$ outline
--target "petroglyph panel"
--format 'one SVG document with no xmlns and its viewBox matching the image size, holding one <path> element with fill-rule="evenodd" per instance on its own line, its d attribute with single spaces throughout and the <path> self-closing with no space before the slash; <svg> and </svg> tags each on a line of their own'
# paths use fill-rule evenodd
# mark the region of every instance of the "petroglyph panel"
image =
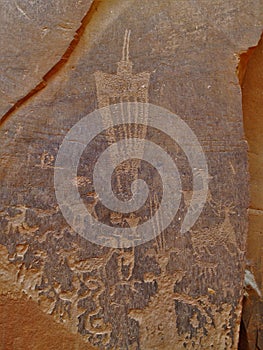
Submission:
<svg viewBox="0 0 263 350">
<path fill-rule="evenodd" d="M 213 349 L 221 350 L 237 348 L 242 295 L 248 206 L 247 149 L 243 133 L 240 91 L 236 74 L 237 52 L 257 42 L 262 23 L 259 13 L 260 1 L 237 1 L 234 8 L 229 2 L 194 2 L 169 1 L 99 1 L 75 49 L 64 66 L 59 69 L 45 87 L 10 115 L 1 126 L 1 179 L 2 183 L 0 244 L 1 250 L 1 291 L 11 297 L 25 295 L 38 303 L 41 310 L 71 333 L 81 338 L 88 346 L 99 349 L 137 349 Z M 192 199 L 204 196 L 204 187 L 194 185 L 203 184 L 203 169 L 192 166 L 184 146 L 193 146 L 193 139 L 186 138 L 183 143 L 175 141 L 165 129 L 176 132 L 172 122 L 156 128 L 148 123 L 153 114 L 144 113 L 144 122 L 136 123 L 136 113 L 131 117 L 132 123 L 110 125 L 110 114 L 101 113 L 100 126 L 105 122 L 105 128 L 87 145 L 78 137 L 71 141 L 83 148 L 80 158 L 75 157 L 76 174 L 69 185 L 75 188 L 86 209 L 94 219 L 114 228 L 135 230 L 153 217 L 152 230 L 153 238 L 139 245 L 97 245 L 76 232 L 69 224 L 57 200 L 54 182 L 59 148 L 69 131 L 86 116 L 99 109 L 109 110 L 113 104 L 144 105 L 149 104 L 165 109 L 178 118 L 193 132 L 206 159 L 208 175 L 208 187 L 205 193 L 206 199 L 202 209 Z M 137 139 L 138 153 L 143 156 L 123 161 L 121 147 L 108 164 L 114 163 L 119 157 L 122 161 L 115 169 L 110 180 L 113 194 L 126 205 L 138 191 L 132 183 L 142 186 L 142 180 L 148 185 L 148 196 L 143 206 L 132 212 L 113 211 L 103 205 L 93 186 L 93 169 L 100 154 L 120 141 L 129 142 Z M 181 198 L 176 213 L 167 227 L 160 231 L 164 217 L 158 214 L 164 196 L 163 177 L 149 162 L 143 159 L 144 150 L 141 141 L 150 142 L 162 149 L 177 167 L 181 184 Z M 200 210 L 200 214 L 185 233 L 181 229 L 186 215 Z M 75 209 L 68 205 L 69 216 Z"/>
</svg>

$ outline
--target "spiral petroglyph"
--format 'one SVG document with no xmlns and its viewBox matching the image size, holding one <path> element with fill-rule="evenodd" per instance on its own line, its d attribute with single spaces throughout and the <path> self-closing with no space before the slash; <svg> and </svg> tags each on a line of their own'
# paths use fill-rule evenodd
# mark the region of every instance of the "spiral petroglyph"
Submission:
<svg viewBox="0 0 263 350">
<path fill-rule="evenodd" d="M 196 136 L 188 125 L 179 117 L 165 109 L 148 103 L 129 102 L 112 105 L 96 110 L 85 117 L 72 127 L 65 137 L 58 152 L 55 165 L 54 181 L 57 201 L 64 217 L 70 226 L 83 237 L 96 244 L 113 247 L 128 247 L 140 245 L 154 238 L 166 229 L 174 219 L 180 205 L 183 191 L 179 171 L 174 160 L 168 152 L 157 144 L 145 138 L 145 134 L 138 131 L 150 128 L 165 135 L 179 146 L 184 153 L 191 169 L 193 186 L 191 200 L 181 226 L 181 233 L 188 231 L 194 224 L 198 218 L 206 201 L 208 186 L 208 172 L 206 159 L 201 146 Z M 86 181 L 92 183 L 93 192 L 93 199 L 100 203 L 116 217 L 140 211 L 144 205 L 150 206 L 151 201 L 147 202 L 150 193 L 146 181 L 140 177 L 138 168 L 126 165 L 126 173 L 130 171 L 133 175 L 129 182 L 130 195 L 126 198 L 120 198 L 114 189 L 114 184 L 121 189 L 122 175 L 116 171 L 120 165 L 130 161 L 144 162 L 157 172 L 162 184 L 161 198 L 158 206 L 152 213 L 146 220 L 137 219 L 132 221 L 130 217 L 126 219 L 126 225 L 122 224 L 118 226 L 101 221 L 99 217 L 91 211 L 81 196 L 78 187 L 78 171 L 79 163 L 84 151 L 94 139 L 106 132 L 107 146 L 97 158 L 93 168 L 92 178 Z M 114 128 L 121 128 L 123 137 L 119 140 L 114 137 Z M 159 221 L 156 229 L 155 222 Z"/>
</svg>

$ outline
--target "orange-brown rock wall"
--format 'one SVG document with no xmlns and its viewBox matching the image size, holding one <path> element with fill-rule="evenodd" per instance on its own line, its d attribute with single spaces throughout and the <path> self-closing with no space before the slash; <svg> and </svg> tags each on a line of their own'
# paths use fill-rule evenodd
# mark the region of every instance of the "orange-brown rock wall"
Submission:
<svg viewBox="0 0 263 350">
<path fill-rule="evenodd" d="M 241 64 L 244 63 L 244 72 L 242 82 L 241 80 L 245 136 L 248 142 L 249 148 L 250 199 L 249 218 L 249 227 L 247 243 L 247 260 L 248 268 L 253 273 L 258 289 L 252 285 L 248 286 L 247 294 L 244 300 L 244 304 L 242 320 L 243 320 L 241 336 L 240 349 L 245 350 L 263 349 L 263 305 L 262 301 L 263 287 L 263 190 L 263 103 L 263 40 L 261 39 L 257 47 L 254 47 L 251 51 L 246 64 L 241 57 Z"/>
</svg>

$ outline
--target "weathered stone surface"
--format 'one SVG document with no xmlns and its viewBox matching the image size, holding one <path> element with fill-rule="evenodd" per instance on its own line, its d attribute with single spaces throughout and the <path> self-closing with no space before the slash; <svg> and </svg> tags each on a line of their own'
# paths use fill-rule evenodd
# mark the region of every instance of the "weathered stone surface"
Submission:
<svg viewBox="0 0 263 350">
<path fill-rule="evenodd" d="M 263 253 L 263 238 L 262 234 L 263 222 L 263 186 L 263 156 L 262 152 L 263 140 L 263 107 L 262 103 L 263 89 L 263 40 L 261 39 L 258 46 L 248 51 L 248 59 L 244 62 L 243 56 L 241 63 L 245 63 L 245 69 L 241 83 L 242 88 L 244 123 L 245 133 L 249 146 L 250 193 L 249 226 L 247 245 L 247 249 L 248 269 L 252 272 L 254 279 L 250 285 L 245 298 L 242 319 L 243 323 L 242 336 L 243 341 L 240 345 L 240 350 L 263 349 L 263 305 L 262 301 L 263 289 L 263 265 L 262 261 Z"/>
<path fill-rule="evenodd" d="M 235 5 L 221 1 L 210 2 L 206 1 L 189 2 L 179 1 L 110 1 L 101 2 L 66 65 L 62 67 L 44 89 L 29 100 L 6 120 L 1 129 L 2 148 L 0 153 L 2 165 L 0 177 L 3 185 L 1 200 L 1 268 L 5 291 L 23 292 L 39 303 L 42 310 L 73 333 L 79 333 L 86 342 L 100 349 L 237 349 L 243 285 L 244 259 L 247 218 L 246 211 L 248 203 L 246 146 L 243 133 L 240 89 L 235 71 L 239 52 L 256 43 L 262 23 L 260 1 L 237 1 Z M 54 164 L 59 146 L 69 129 L 84 116 L 93 111 L 105 101 L 98 93 L 97 76 L 116 75 L 118 61 L 121 67 L 123 37 L 126 29 L 131 30 L 129 63 L 133 62 L 133 74 L 150 77 L 146 101 L 170 110 L 182 118 L 195 132 L 207 156 L 210 179 L 207 203 L 199 219 L 189 232 L 180 234 L 180 219 L 184 216 L 191 198 L 192 175 L 186 158 L 171 140 L 149 128 L 144 136 L 163 147 L 179 165 L 182 178 L 184 195 L 178 214 L 170 226 L 154 240 L 134 248 L 124 249 L 101 247 L 91 243 L 73 231 L 62 216 L 56 200 L 54 188 Z M 91 165 L 83 157 L 80 163 L 77 183 L 88 208 L 116 226 L 129 224 L 129 220 L 141 219 L 132 217 L 112 216 L 101 207 L 95 205 L 97 200 L 90 191 L 88 173 Z M 91 146 L 92 161 L 106 144 L 105 139 L 98 138 Z M 145 167 L 145 178 L 158 182 L 154 171 Z M 127 80 L 127 76 L 116 85 L 114 91 Z M 144 96 L 135 91 L 135 99 Z"/>
<path fill-rule="evenodd" d="M 5 296 L 2 295 L 0 301 L 0 315 L 1 337 L 0 350 L 13 349 L 26 349 L 39 350 L 62 349 L 91 350 L 95 348 L 86 344 L 80 336 L 73 335 L 63 328 L 52 319 L 52 316 L 46 315 L 36 303 L 30 300 L 27 300 L 25 297 L 16 299 Z M 70 344 L 74 344 L 71 348 Z"/>
<path fill-rule="evenodd" d="M 0 115 L 1 117 L 19 100 L 25 96 L 40 83 L 48 72 L 61 58 L 72 41 L 77 30 L 81 26 L 81 21 L 88 11 L 93 0 L 84 0 L 80 1 L 72 0 L 67 0 L 49 1 L 41 0 L 36 3 L 35 1 L 9 0 L 3 0 L 0 4 L 1 23 L 0 28 L 1 42 L 0 71 Z"/>
</svg>

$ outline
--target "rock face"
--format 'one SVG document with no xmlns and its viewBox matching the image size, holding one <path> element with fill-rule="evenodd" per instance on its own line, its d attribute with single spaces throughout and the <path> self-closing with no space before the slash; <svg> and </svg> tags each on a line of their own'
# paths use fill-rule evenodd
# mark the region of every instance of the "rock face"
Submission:
<svg viewBox="0 0 263 350">
<path fill-rule="evenodd" d="M 59 62 L 73 40 L 77 30 L 81 25 L 81 21 L 89 11 L 92 0 L 77 1 L 73 0 L 59 0 L 55 2 L 50 2 L 43 0 L 38 1 L 36 6 L 35 1 L 13 1 L 5 0 L 0 3 L 1 23 L 1 36 L 2 40 L 0 65 L 1 69 L 0 94 L 0 112 L 1 116 L 7 112 L 15 103 L 40 84 L 45 85 L 48 72 Z"/>
<path fill-rule="evenodd" d="M 38 350 L 61 349 L 69 349 L 72 343 L 75 350 L 92 350 L 96 349 L 86 344 L 80 335 L 78 336 L 72 334 L 55 322 L 50 316 L 45 314 L 35 302 L 26 299 L 25 297 L 17 299 L 2 295 L 0 303 L 0 323 L 2 331 L 1 334 L 1 349 L 27 349 Z"/>
<path fill-rule="evenodd" d="M 262 247 L 262 237 L 263 217 L 262 213 L 263 207 L 262 186 L 263 182 L 262 175 L 262 150 L 263 118 L 262 99 L 263 89 L 262 85 L 263 73 L 263 40 L 261 39 L 258 46 L 248 51 L 248 61 L 246 65 L 245 73 L 241 82 L 243 99 L 244 128 L 249 147 L 250 192 L 249 227 L 247 246 L 247 250 L 248 268 L 254 276 L 254 280 L 249 284 L 244 304 L 242 319 L 242 327 L 241 332 L 243 341 L 240 345 L 240 350 L 255 349 L 263 349 L 263 309 L 262 296 L 263 292 L 262 281 L 263 271 L 262 258 L 263 254 Z"/>
<path fill-rule="evenodd" d="M 2 143 L 0 154 L 2 183 L 0 247 L 1 257 L 1 292 L 10 299 L 24 295 L 31 299 L 28 308 L 36 301 L 44 313 L 43 317 L 61 324 L 61 332 L 70 331 L 67 347 L 82 349 L 82 341 L 92 348 L 103 349 L 237 349 L 243 289 L 244 259 L 246 240 L 248 196 L 247 148 L 244 140 L 240 90 L 236 74 L 237 54 L 258 41 L 262 23 L 260 1 L 236 1 L 235 6 L 223 1 L 209 2 L 200 0 L 195 2 L 144 0 L 108 0 L 93 2 L 92 16 L 86 21 L 76 46 L 64 63 L 55 70 L 43 89 L 29 98 L 5 118 L 0 130 Z M 152 239 L 141 244 L 127 245 L 116 235 L 114 244 L 105 240 L 103 246 L 93 242 L 101 233 L 98 228 L 90 242 L 91 226 L 84 237 L 76 232 L 81 218 L 69 202 L 67 208 L 60 205 L 54 182 L 54 175 L 65 164 L 57 163 L 59 148 L 69 131 L 87 115 L 102 107 L 101 119 L 90 119 L 90 128 L 79 128 L 75 138 L 66 139 L 68 154 L 79 145 L 80 157 L 65 158 L 75 162 L 76 176 L 67 186 L 77 189 L 83 205 L 93 218 L 118 232 L 130 231 L 136 235 L 139 226 L 152 219 Z M 158 145 L 178 167 L 182 188 L 177 213 L 167 227 L 162 226 L 169 208 L 163 215 L 158 214 L 166 194 L 164 182 L 171 174 L 160 175 L 148 156 L 147 161 L 136 158 L 123 160 L 121 155 L 130 138 Z M 143 180 L 148 184 L 149 194 L 144 205 L 131 213 L 111 210 L 104 205 L 94 191 L 93 171 L 101 153 L 114 144 L 125 141 L 108 163 L 109 168 L 118 158 L 122 161 L 113 173 L 111 181 L 114 193 L 124 204 L 137 193 L 131 185 L 133 180 Z M 109 124 L 112 120 L 107 107 L 117 103 L 146 108 L 146 102 L 156 106 L 162 118 L 159 129 L 148 123 L 152 116 L 152 106 L 143 115 L 147 121 L 127 106 L 128 120 L 118 126 Z M 205 188 L 197 180 L 203 177 L 204 168 L 193 167 L 191 162 L 200 143 L 207 163 L 209 184 L 205 203 L 200 216 L 183 233 L 181 228 L 189 211 L 193 213 L 198 212 L 200 203 L 193 201 L 196 196 L 203 197 Z M 177 128 L 187 125 L 199 142 L 184 137 L 177 143 L 169 135 L 177 132 L 172 120 L 177 120 Z M 105 130 L 97 134 L 88 145 L 82 143 L 85 138 L 102 121 Z M 76 24 L 80 22 L 73 10 L 75 2 L 66 1 L 68 12 Z M 161 107 L 174 115 L 169 124 Z M 41 72 L 46 72 L 47 62 L 40 57 Z M 15 59 L 6 63 L 13 70 L 18 63 Z M 2 343 L 10 344 L 10 339 L 2 338 Z M 91 4 L 82 2 L 82 10 Z M 40 54 L 36 47 L 31 56 Z M 16 98 L 22 94 L 12 90 Z M 50 68 L 55 63 L 49 57 Z M 48 326 L 41 331 L 51 332 Z M 32 74 L 27 81 L 30 87 Z M 135 149 L 144 155 L 145 150 Z M 168 203 L 175 206 L 175 200 Z"/>
</svg>

